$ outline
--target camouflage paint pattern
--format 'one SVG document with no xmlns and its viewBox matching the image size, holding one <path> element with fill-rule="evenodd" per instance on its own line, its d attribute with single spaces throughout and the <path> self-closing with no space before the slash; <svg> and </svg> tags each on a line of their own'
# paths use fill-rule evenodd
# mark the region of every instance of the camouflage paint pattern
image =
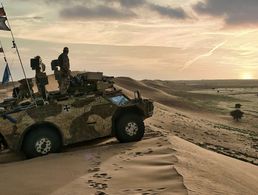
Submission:
<svg viewBox="0 0 258 195">
<path fill-rule="evenodd" d="M 50 104 L 33 108 L 9 115 L 17 120 L 16 124 L 13 123 L 0 117 L 0 132 L 6 140 L 10 149 L 15 151 L 19 151 L 22 138 L 27 129 L 31 126 L 38 123 L 47 122 L 55 125 L 60 131 L 63 137 L 63 143 L 66 145 L 82 141 L 95 139 L 96 138 L 108 136 L 112 134 L 112 118 L 119 106 L 114 104 L 105 97 L 91 95 L 93 96 L 85 96 L 69 98 L 68 100 L 50 102 Z M 147 109 L 148 105 L 142 101 L 141 103 L 133 103 L 136 105 L 129 104 L 128 106 L 136 106 L 140 109 L 144 109 L 143 111 L 145 119 L 153 114 L 148 111 L 153 111 L 153 102 L 148 102 L 152 107 Z"/>
<path fill-rule="evenodd" d="M 32 125 L 37 123 L 48 122 L 55 125 L 60 129 L 63 136 L 63 141 L 65 145 L 82 141 L 94 139 L 100 137 L 104 137 L 110 135 L 112 130 L 112 117 L 117 107 L 101 96 L 96 97 L 88 97 L 72 98 L 64 101 L 54 102 L 47 105 L 37 107 L 14 114 L 9 115 L 17 120 L 18 123 L 14 124 L 7 120 L 0 118 L 0 125 L 1 123 L 0 132 L 5 138 L 8 144 L 11 149 L 16 150 L 18 146 L 19 140 L 26 129 Z M 14 136 L 15 137 L 17 141 L 14 140 Z"/>
</svg>

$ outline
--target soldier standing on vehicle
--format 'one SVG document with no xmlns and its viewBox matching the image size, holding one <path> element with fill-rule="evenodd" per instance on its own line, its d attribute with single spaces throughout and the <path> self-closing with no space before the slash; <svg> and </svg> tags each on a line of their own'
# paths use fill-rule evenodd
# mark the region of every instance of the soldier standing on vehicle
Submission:
<svg viewBox="0 0 258 195">
<path fill-rule="evenodd" d="M 69 51 L 68 47 L 66 47 L 63 49 L 63 53 L 58 57 L 58 60 L 60 68 L 60 90 L 61 94 L 66 94 L 70 84 L 70 79 L 71 75 L 69 59 L 68 55 Z"/>
<path fill-rule="evenodd" d="M 35 59 L 37 59 L 39 62 L 38 66 L 35 67 L 35 71 L 36 73 L 35 77 L 36 83 L 38 90 L 39 94 L 45 98 L 46 94 L 46 92 L 45 85 L 49 83 L 47 81 L 46 83 L 47 77 L 45 71 L 46 67 L 44 63 L 43 63 L 41 58 L 40 56 L 36 56 Z"/>
</svg>

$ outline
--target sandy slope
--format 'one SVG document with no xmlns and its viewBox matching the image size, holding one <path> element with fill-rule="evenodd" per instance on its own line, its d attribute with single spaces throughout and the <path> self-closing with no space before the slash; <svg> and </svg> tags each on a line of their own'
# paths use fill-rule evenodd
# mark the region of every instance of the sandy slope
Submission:
<svg viewBox="0 0 258 195">
<path fill-rule="evenodd" d="M 117 85 L 124 89 L 134 90 L 139 89 L 144 97 L 148 97 L 152 99 L 156 102 L 156 109 L 153 118 L 157 127 L 164 127 L 176 135 L 184 139 L 192 142 L 205 148 L 242 160 L 258 165 L 258 129 L 255 122 L 258 118 L 247 114 L 241 122 L 235 123 L 229 115 L 229 111 L 225 113 L 221 113 L 209 110 L 213 106 L 213 101 L 224 102 L 228 104 L 234 105 L 233 99 L 222 94 L 209 96 L 198 94 L 190 102 L 186 99 L 191 98 L 191 93 L 190 93 L 184 89 L 191 90 L 191 82 L 188 81 L 188 85 L 182 85 L 177 82 L 149 81 L 135 81 L 129 78 L 116 78 Z M 255 105 L 258 101 L 255 95 L 251 92 L 253 99 L 249 98 L 253 102 L 241 102 L 246 108 L 248 104 Z M 202 101 L 206 103 L 201 108 L 191 103 L 195 100 L 198 100 L 200 105 Z M 195 88 L 203 87 L 210 88 L 214 85 L 213 81 L 211 87 L 204 83 L 194 87 Z M 253 88 L 245 88 L 245 93 L 249 94 L 248 90 L 253 90 Z M 252 105 L 253 112 L 258 112 L 257 108 Z M 235 81 L 235 86 L 239 85 L 238 81 Z M 233 82 L 230 82 L 230 86 L 233 87 Z M 179 96 L 176 97 L 170 94 L 175 94 Z M 162 95 L 158 91 L 163 91 Z M 225 84 L 229 85 L 227 81 Z M 242 101 L 240 99 L 236 101 Z"/>
<path fill-rule="evenodd" d="M 183 175 L 185 185 L 186 185 L 190 194 L 202 195 L 213 194 L 221 195 L 222 194 L 237 194 L 242 195 L 244 194 L 253 195 L 257 194 L 258 190 L 258 170 L 257 166 L 244 162 L 219 154 L 206 150 L 195 145 L 191 143 L 185 141 L 177 137 L 170 137 L 169 140 L 172 144 L 174 149 L 177 151 L 178 163 L 176 167 L 179 173 Z"/>
<path fill-rule="evenodd" d="M 6 194 L 52 194 L 56 195 L 63 194 L 101 194 L 101 192 L 108 194 L 219 194 L 246 194 L 255 195 L 258 190 L 258 170 L 256 166 L 237 160 L 203 149 L 180 138 L 163 133 L 163 130 L 150 126 L 147 134 L 144 140 L 137 143 L 119 144 L 113 138 L 97 146 L 84 146 L 73 149 L 61 154 L 56 154 L 41 158 L 8 164 L 1 165 L 0 190 Z"/>
<path fill-rule="evenodd" d="M 171 148 L 169 143 L 165 142 L 163 138 L 152 138 L 138 143 L 119 145 L 116 153 L 112 155 L 112 157 L 103 162 L 100 157 L 99 161 L 100 163 L 93 166 L 92 170 L 96 169 L 96 172 L 94 171 L 83 176 L 74 181 L 63 188 L 58 190 L 53 194 L 57 195 L 66 194 L 84 194 L 86 191 L 94 193 L 95 190 L 104 192 L 110 194 L 187 194 L 187 191 L 183 183 L 183 179 L 174 167 L 177 162 L 177 158 L 175 155 L 175 151 Z M 104 151 L 110 153 L 114 153 L 114 148 L 108 148 Z M 86 181 L 87 185 L 84 185 Z"/>
<path fill-rule="evenodd" d="M 82 147 L 75 150 L 60 154 L 51 155 L 46 157 L 20 162 L 2 165 L 0 168 L 1 175 L 0 180 L 0 189 L 7 194 L 86 194 L 94 194 L 101 191 L 110 194 L 152 194 L 156 193 L 161 194 L 188 194 L 183 182 L 183 177 L 176 171 L 177 158 L 173 149 L 165 137 L 156 135 L 156 138 L 152 138 L 156 133 L 150 133 L 149 137 L 147 132 L 145 140 L 137 143 L 121 144 L 117 143 L 117 141 L 109 140 L 99 146 L 87 147 Z"/>
<path fill-rule="evenodd" d="M 141 90 L 144 96 L 156 100 L 154 116 L 146 121 L 146 134 L 143 141 L 135 143 L 120 144 L 113 138 L 89 143 L 76 147 L 68 148 L 62 153 L 35 159 L 4 164 L 0 164 L 0 194 L 10 195 L 15 194 L 28 195 L 36 194 L 40 195 L 51 194 L 55 195 L 74 194 L 161 194 L 242 194 L 255 195 L 258 191 L 258 171 L 257 166 L 207 150 L 173 135 L 179 136 L 194 143 L 221 153 L 245 160 L 253 162 L 257 159 L 257 153 L 251 146 L 252 142 L 246 138 L 244 132 L 232 131 L 225 128 L 215 128 L 213 124 L 233 125 L 218 117 L 186 104 L 180 99 L 160 89 L 155 88 L 143 82 L 139 82 L 125 78 L 118 78 L 117 83 L 120 87 L 125 88 L 128 94 L 137 89 Z M 0 154 L 0 163 L 7 160 L 9 154 Z M 10 158 L 17 160 L 17 156 L 9 155 Z M 51 89 L 56 87 L 51 85 Z"/>
</svg>

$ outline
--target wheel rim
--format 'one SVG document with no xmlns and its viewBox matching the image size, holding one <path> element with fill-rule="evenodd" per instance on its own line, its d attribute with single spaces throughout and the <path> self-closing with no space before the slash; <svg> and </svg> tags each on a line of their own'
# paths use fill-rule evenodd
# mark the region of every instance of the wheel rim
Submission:
<svg viewBox="0 0 258 195">
<path fill-rule="evenodd" d="M 44 154 L 48 154 L 49 153 L 51 149 L 51 145 L 52 145 L 50 140 L 47 138 L 42 138 L 36 142 L 35 147 L 37 152 L 44 155 Z"/>
<path fill-rule="evenodd" d="M 133 122 L 130 122 L 126 125 L 125 130 L 127 135 L 132 136 L 136 135 L 139 129 L 138 130 L 138 126 L 137 123 Z"/>
</svg>

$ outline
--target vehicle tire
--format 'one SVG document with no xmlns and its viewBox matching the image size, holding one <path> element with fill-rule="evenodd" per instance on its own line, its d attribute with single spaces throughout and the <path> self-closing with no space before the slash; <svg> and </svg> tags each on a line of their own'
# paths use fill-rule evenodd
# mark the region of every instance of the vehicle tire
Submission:
<svg viewBox="0 0 258 195">
<path fill-rule="evenodd" d="M 50 128 L 40 128 L 38 129 L 32 130 L 25 138 L 24 140 L 22 149 L 24 153 L 28 158 L 32 158 L 49 154 L 50 153 L 55 153 L 60 152 L 62 144 L 61 138 L 60 137 L 55 131 Z"/>
<path fill-rule="evenodd" d="M 119 141 L 123 143 L 127 142 L 131 142 L 140 141 L 143 137 L 145 132 L 145 128 L 144 123 L 142 117 L 136 114 L 125 114 L 117 121 L 116 128 L 116 137 Z"/>
</svg>

